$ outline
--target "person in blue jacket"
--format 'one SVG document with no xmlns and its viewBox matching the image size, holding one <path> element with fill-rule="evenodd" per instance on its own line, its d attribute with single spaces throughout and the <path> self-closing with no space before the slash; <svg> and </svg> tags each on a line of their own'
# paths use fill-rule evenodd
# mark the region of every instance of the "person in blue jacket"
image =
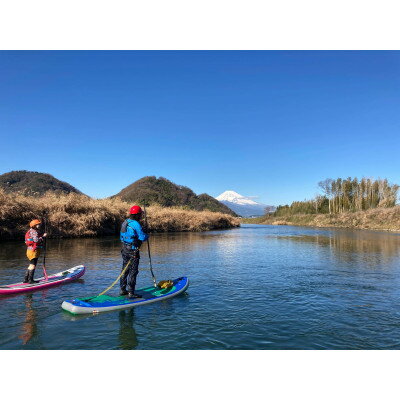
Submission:
<svg viewBox="0 0 400 400">
<path fill-rule="evenodd" d="M 142 242 L 148 240 L 148 234 L 144 232 L 140 223 L 143 213 L 141 207 L 135 205 L 130 208 L 130 217 L 122 223 L 120 236 L 122 244 L 121 252 L 123 261 L 122 268 L 123 271 L 129 262 L 129 266 L 120 278 L 120 295 L 127 295 L 131 299 L 143 297 L 135 293 L 136 280 L 138 273 L 138 269 L 140 257 L 140 253 L 139 250 Z"/>
</svg>

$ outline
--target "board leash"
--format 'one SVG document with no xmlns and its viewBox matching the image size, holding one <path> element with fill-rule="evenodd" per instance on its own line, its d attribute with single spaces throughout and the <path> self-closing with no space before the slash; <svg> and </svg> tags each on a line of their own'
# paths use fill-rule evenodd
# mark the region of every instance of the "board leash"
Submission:
<svg viewBox="0 0 400 400">
<path fill-rule="evenodd" d="M 107 292 L 115 285 L 126 271 L 130 264 L 133 258 L 132 256 L 129 261 L 118 277 L 116 279 L 109 287 L 102 292 L 96 296 L 94 297 L 98 297 L 105 294 Z"/>
</svg>

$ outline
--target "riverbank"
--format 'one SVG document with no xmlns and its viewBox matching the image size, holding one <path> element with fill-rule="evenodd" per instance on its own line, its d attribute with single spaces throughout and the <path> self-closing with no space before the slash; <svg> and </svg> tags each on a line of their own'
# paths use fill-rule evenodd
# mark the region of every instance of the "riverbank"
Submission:
<svg viewBox="0 0 400 400">
<path fill-rule="evenodd" d="M 52 193 L 48 193 L 38 198 L 25 196 L 18 194 L 8 194 L 0 190 L 0 240 L 22 238 L 27 229 L 29 221 L 35 218 L 42 218 L 43 214 L 47 214 L 47 230 L 51 236 L 62 237 L 82 237 L 101 236 L 118 234 L 122 222 L 127 216 L 127 211 L 131 205 L 117 198 L 109 199 L 93 199 L 83 195 L 73 193 L 66 195 L 60 195 Z M 148 213 L 149 231 L 156 232 L 202 231 L 239 227 L 239 219 L 226 214 L 208 211 L 196 211 L 179 208 L 165 208 L 157 206 L 152 206 L 147 209 Z"/>
<path fill-rule="evenodd" d="M 266 216 L 255 218 L 242 219 L 241 223 L 258 224 L 281 225 L 308 226 L 315 227 L 334 227 L 373 230 L 391 231 L 393 232 L 400 231 L 400 206 L 386 208 L 379 208 L 371 209 L 366 211 L 348 212 L 337 214 L 299 214 L 282 217 Z"/>
</svg>

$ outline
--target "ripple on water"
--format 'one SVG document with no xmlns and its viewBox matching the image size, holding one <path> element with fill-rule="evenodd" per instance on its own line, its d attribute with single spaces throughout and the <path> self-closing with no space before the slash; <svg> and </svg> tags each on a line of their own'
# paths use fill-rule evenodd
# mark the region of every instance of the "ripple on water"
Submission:
<svg viewBox="0 0 400 400">
<path fill-rule="evenodd" d="M 399 349 L 400 311 L 398 293 L 400 282 L 400 235 L 380 233 L 278 226 L 245 226 L 240 229 L 200 233 L 155 234 L 151 241 L 155 272 L 158 280 L 186 275 L 190 278 L 190 287 L 187 293 L 172 300 L 124 311 L 81 317 L 75 317 L 62 311 L 60 305 L 63 300 L 97 294 L 111 284 L 120 271 L 121 264 L 118 239 L 112 238 L 72 240 L 49 240 L 47 270 L 54 272 L 83 263 L 88 266 L 87 273 L 79 282 L 39 292 L 0 299 L 0 349 L 31 349 L 384 349 Z M 23 246 L 14 241 L 0 244 L 0 281 L 6 283 L 21 280 L 26 264 Z M 151 282 L 146 257 L 143 253 L 137 286 L 148 286 Z M 117 286 L 110 293 L 119 292 Z"/>
</svg>

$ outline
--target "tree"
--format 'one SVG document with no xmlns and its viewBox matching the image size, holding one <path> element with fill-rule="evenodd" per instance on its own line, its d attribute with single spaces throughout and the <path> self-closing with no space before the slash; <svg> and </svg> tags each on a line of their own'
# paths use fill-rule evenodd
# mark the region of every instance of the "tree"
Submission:
<svg viewBox="0 0 400 400">
<path fill-rule="evenodd" d="M 363 178 L 360 180 L 349 177 L 346 179 L 339 178 L 335 180 L 331 179 L 327 179 L 318 183 L 324 195 L 317 194 L 312 200 L 295 201 L 290 205 L 278 206 L 274 214 L 276 216 L 285 216 L 297 214 L 334 213 L 341 213 L 345 212 L 367 210 L 371 208 L 382 207 L 392 207 L 396 205 L 400 186 L 396 184 L 390 184 L 387 179 L 381 179 Z"/>
<path fill-rule="evenodd" d="M 329 214 L 331 214 L 331 204 L 332 188 L 332 184 L 333 180 L 330 178 L 323 180 L 318 183 L 318 185 L 322 190 L 325 195 L 328 199 L 328 202 Z"/>
<path fill-rule="evenodd" d="M 271 214 L 275 211 L 275 207 L 273 206 L 266 206 L 264 210 L 265 214 L 267 215 Z"/>
</svg>

